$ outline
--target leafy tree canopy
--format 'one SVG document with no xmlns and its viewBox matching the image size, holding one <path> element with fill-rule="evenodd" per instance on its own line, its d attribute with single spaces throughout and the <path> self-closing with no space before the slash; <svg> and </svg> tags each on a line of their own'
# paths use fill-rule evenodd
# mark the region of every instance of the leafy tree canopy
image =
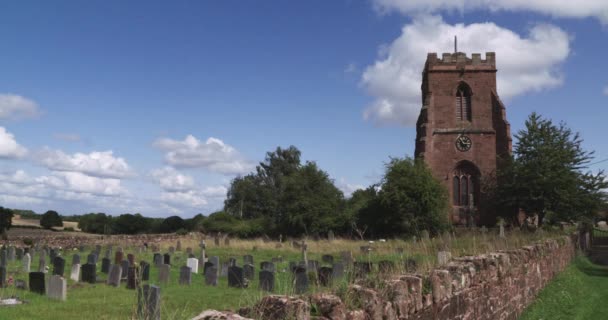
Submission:
<svg viewBox="0 0 608 320">
<path fill-rule="evenodd" d="M 6 231 L 11 228 L 12 224 L 13 212 L 11 209 L 5 208 L 0 206 L 0 235 L 1 239 L 6 240 Z"/>
<path fill-rule="evenodd" d="M 40 220 L 40 224 L 43 228 L 47 229 L 51 229 L 53 227 L 61 227 L 63 224 L 62 220 L 60 216 L 57 212 L 53 210 L 49 210 L 42 215 Z"/>
</svg>

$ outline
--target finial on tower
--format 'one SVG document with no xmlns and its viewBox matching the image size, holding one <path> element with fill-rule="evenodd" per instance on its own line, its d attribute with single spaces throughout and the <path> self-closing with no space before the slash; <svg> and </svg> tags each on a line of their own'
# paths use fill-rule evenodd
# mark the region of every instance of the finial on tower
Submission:
<svg viewBox="0 0 608 320">
<path fill-rule="evenodd" d="M 457 53 L 458 52 L 457 47 L 457 37 L 455 34 L 454 39 L 454 53 Z"/>
</svg>

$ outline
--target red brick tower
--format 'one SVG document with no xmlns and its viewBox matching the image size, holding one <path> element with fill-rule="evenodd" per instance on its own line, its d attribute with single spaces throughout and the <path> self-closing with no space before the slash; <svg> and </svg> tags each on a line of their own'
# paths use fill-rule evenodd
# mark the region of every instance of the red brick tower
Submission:
<svg viewBox="0 0 608 320">
<path fill-rule="evenodd" d="M 487 51 L 485 60 L 477 53 L 468 58 L 465 53 L 458 52 L 453 54 L 445 52 L 440 60 L 435 53 L 429 53 L 425 64 L 421 89 L 423 106 L 418 117 L 415 156 L 423 158 L 436 177 L 445 184 L 449 191 L 452 208 L 449 219 L 455 224 L 462 224 L 473 221 L 468 217 L 473 217 L 476 223 L 492 223 L 495 215 L 487 209 L 481 184 L 489 179 L 494 179 L 499 157 L 511 154 L 510 126 L 506 119 L 505 108 L 498 96 L 496 89 L 496 72 L 495 53 Z"/>
</svg>

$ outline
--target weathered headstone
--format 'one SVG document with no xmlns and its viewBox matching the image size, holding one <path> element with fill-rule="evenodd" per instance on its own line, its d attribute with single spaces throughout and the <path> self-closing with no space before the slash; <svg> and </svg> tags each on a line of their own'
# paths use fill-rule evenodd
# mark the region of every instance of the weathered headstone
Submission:
<svg viewBox="0 0 608 320">
<path fill-rule="evenodd" d="M 30 272 L 31 264 L 31 258 L 29 253 L 27 253 L 23 256 L 22 261 L 22 268 L 23 272 L 28 273 Z"/>
<path fill-rule="evenodd" d="M 218 256 L 213 256 L 209 258 L 209 261 L 217 268 L 221 267 L 220 266 L 220 261 Z"/>
<path fill-rule="evenodd" d="M 342 278 L 344 275 L 344 264 L 341 262 L 337 262 L 333 264 L 332 269 L 332 278 L 335 279 Z"/>
<path fill-rule="evenodd" d="M 127 259 L 129 263 L 130 266 L 135 266 L 135 256 L 132 254 L 127 254 Z"/>
<path fill-rule="evenodd" d="M 52 275 L 49 280 L 48 297 L 54 299 L 62 301 L 66 301 L 67 291 L 67 283 L 65 279 L 61 276 L 57 275 Z"/>
<path fill-rule="evenodd" d="M 301 294 L 307 291 L 308 289 L 308 277 L 307 273 L 306 268 L 299 266 L 298 265 L 295 269 L 295 286 L 294 286 L 296 295 L 297 294 Z"/>
<path fill-rule="evenodd" d="M 46 256 L 43 251 L 40 255 L 39 258 L 39 267 L 38 271 L 41 272 L 46 273 Z"/>
<path fill-rule="evenodd" d="M 97 260 L 98 256 L 94 253 L 92 253 L 87 256 L 87 263 L 90 264 L 96 264 L 97 262 Z"/>
<path fill-rule="evenodd" d="M 5 267 L 7 266 L 8 262 L 8 253 L 6 248 L 4 246 L 1 250 L 0 248 L 0 266 Z"/>
<path fill-rule="evenodd" d="M 254 264 L 254 259 L 252 255 L 244 255 L 243 258 L 243 264 Z"/>
<path fill-rule="evenodd" d="M 499 223 L 499 236 L 500 238 L 504 238 L 506 237 L 505 234 L 504 221 L 500 220 Z"/>
<path fill-rule="evenodd" d="M 90 283 L 92 284 L 96 283 L 97 280 L 96 275 L 96 266 L 97 265 L 88 263 L 81 266 L 81 276 L 82 282 Z"/>
<path fill-rule="evenodd" d="M 110 270 L 111 261 L 109 258 L 105 258 L 105 256 L 102 260 L 101 268 L 101 272 L 107 275 Z"/>
<path fill-rule="evenodd" d="M 199 263 L 198 259 L 194 258 L 188 258 L 186 264 L 189 268 L 190 267 L 192 273 L 197 274 L 198 274 L 198 269 Z"/>
<path fill-rule="evenodd" d="M 244 277 L 243 268 L 236 266 L 230 266 L 228 269 L 228 286 L 231 287 L 235 287 L 240 288 L 244 287 L 245 281 Z"/>
<path fill-rule="evenodd" d="M 205 283 L 206 285 L 217 286 L 218 282 L 218 271 L 217 267 L 213 266 L 207 268 L 204 274 L 205 278 Z"/>
<path fill-rule="evenodd" d="M 331 229 L 328 233 L 328 241 L 330 241 L 330 242 L 335 240 L 335 236 L 333 231 Z"/>
<path fill-rule="evenodd" d="M 8 250 L 8 260 L 10 261 L 14 261 L 15 259 L 16 252 L 15 247 L 11 246 L 10 246 Z"/>
<path fill-rule="evenodd" d="M 120 286 L 120 284 L 122 276 L 122 268 L 120 265 L 114 264 L 110 266 L 110 270 L 109 273 L 107 280 L 107 284 L 111 286 L 118 287 Z"/>
<path fill-rule="evenodd" d="M 260 289 L 266 291 L 270 292 L 274 291 L 274 273 L 270 271 L 267 270 L 263 270 L 259 272 L 259 285 Z"/>
<path fill-rule="evenodd" d="M 21 260 L 23 256 L 24 252 L 23 248 L 16 248 L 16 258 L 18 261 L 22 261 Z"/>
<path fill-rule="evenodd" d="M 122 265 L 122 262 L 124 258 L 124 252 L 120 251 L 115 252 L 114 263 L 116 265 Z"/>
<path fill-rule="evenodd" d="M 190 285 L 191 283 L 192 276 L 190 267 L 186 266 L 182 266 L 180 269 L 179 284 L 182 285 Z"/>
<path fill-rule="evenodd" d="M 170 269 L 170 265 L 166 264 L 162 264 L 159 268 L 158 277 L 158 281 L 161 283 L 165 284 L 169 282 Z"/>
<path fill-rule="evenodd" d="M 63 276 L 65 268 L 65 259 L 57 255 L 53 261 L 53 275 L 58 275 Z"/>
<path fill-rule="evenodd" d="M 153 260 L 153 264 L 157 267 L 159 267 L 163 262 L 163 258 L 161 254 L 159 253 L 154 253 Z"/>
<path fill-rule="evenodd" d="M 264 261 L 260 263 L 260 269 L 272 272 L 276 272 L 275 265 L 274 263 L 266 261 Z"/>
<path fill-rule="evenodd" d="M 322 261 L 323 263 L 332 264 L 334 263 L 334 259 L 333 255 L 326 254 L 322 256 Z"/>
<path fill-rule="evenodd" d="M 246 279 L 251 280 L 255 279 L 254 278 L 255 273 L 254 266 L 251 264 L 244 264 L 243 269 L 243 275 Z"/>
<path fill-rule="evenodd" d="M 133 265 L 128 267 L 127 274 L 127 289 L 132 289 L 130 290 L 136 289 L 139 285 L 139 278 L 138 267 L 135 265 Z"/>
<path fill-rule="evenodd" d="M 442 266 L 446 265 L 451 258 L 451 253 L 447 251 L 438 251 L 437 255 L 438 263 L 441 267 Z"/>
<path fill-rule="evenodd" d="M 78 282 L 80 279 L 80 268 L 81 268 L 80 264 L 76 263 L 78 264 L 72 264 L 70 275 L 70 279 L 76 282 Z"/>
<path fill-rule="evenodd" d="M 169 248 L 169 252 L 170 254 L 174 254 L 175 252 L 175 247 L 171 246 Z"/>
<path fill-rule="evenodd" d="M 176 244 L 176 251 L 182 251 L 182 247 L 181 242 L 179 239 Z"/>
<path fill-rule="evenodd" d="M 43 272 L 30 272 L 29 275 L 29 290 L 32 292 L 37 293 L 43 295 L 46 293 L 46 287 L 45 276 Z"/>
<path fill-rule="evenodd" d="M 163 262 L 164 264 L 171 265 L 171 255 L 169 253 L 165 253 L 163 257 Z"/>
<path fill-rule="evenodd" d="M 229 266 L 236 266 L 236 258 L 230 257 L 229 260 Z"/>
<path fill-rule="evenodd" d="M 138 312 L 137 319 L 146 320 L 161 320 L 161 306 L 160 287 L 153 285 L 145 284 L 142 289 L 138 291 Z"/>
<path fill-rule="evenodd" d="M 27 289 L 27 284 L 25 280 L 20 279 L 16 279 L 15 281 L 15 285 L 16 289 L 25 290 Z"/>
<path fill-rule="evenodd" d="M 333 269 L 329 267 L 323 267 L 319 268 L 318 273 L 319 284 L 323 286 L 330 286 L 333 280 L 332 277 L 333 273 Z"/>
<path fill-rule="evenodd" d="M 125 279 L 127 278 L 127 271 L 130 265 L 128 260 L 122 260 L 120 264 L 123 272 L 122 273 L 122 278 Z"/>
<path fill-rule="evenodd" d="M 141 274 L 142 281 L 149 281 L 150 271 L 150 264 L 144 261 L 140 261 Z"/>
</svg>

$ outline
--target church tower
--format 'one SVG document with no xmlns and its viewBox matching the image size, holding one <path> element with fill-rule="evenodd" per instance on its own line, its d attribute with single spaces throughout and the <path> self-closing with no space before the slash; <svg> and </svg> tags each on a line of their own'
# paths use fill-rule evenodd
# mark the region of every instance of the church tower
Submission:
<svg viewBox="0 0 608 320">
<path fill-rule="evenodd" d="M 498 96 L 496 86 L 496 66 L 495 53 L 487 52 L 483 61 L 480 53 L 473 53 L 469 59 L 464 52 L 444 53 L 440 60 L 435 53 L 429 53 L 422 74 L 422 106 L 417 123 L 417 131 L 415 149 L 415 156 L 423 158 L 434 174 L 449 189 L 451 208 L 449 219 L 454 224 L 463 224 L 472 223 L 481 224 L 494 223 L 494 212 L 489 212 L 485 204 L 482 183 L 495 178 L 496 169 L 500 158 L 511 154 L 511 143 L 510 126 L 506 119 L 505 108 Z"/>
</svg>

